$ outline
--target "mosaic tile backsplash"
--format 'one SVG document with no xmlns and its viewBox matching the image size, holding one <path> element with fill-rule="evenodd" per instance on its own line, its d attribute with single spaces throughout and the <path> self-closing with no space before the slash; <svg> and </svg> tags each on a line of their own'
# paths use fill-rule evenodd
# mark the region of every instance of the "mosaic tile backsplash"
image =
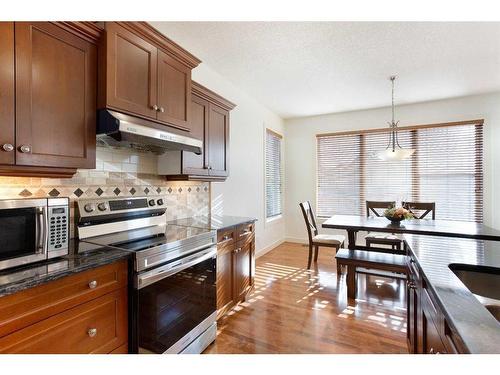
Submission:
<svg viewBox="0 0 500 375">
<path fill-rule="evenodd" d="M 210 210 L 210 184 L 206 182 L 176 182 L 166 181 L 164 177 L 157 175 L 157 157 L 153 154 L 124 149 L 113 149 L 98 147 L 96 155 L 96 170 L 79 170 L 72 178 L 64 179 L 17 177 L 6 177 L 0 176 L 0 199 L 39 197 L 69 197 L 71 201 L 71 214 L 73 218 L 74 202 L 80 199 L 100 197 L 152 196 L 165 194 L 167 206 L 167 220 L 208 214 Z M 70 235 L 74 235 L 73 222 Z"/>
</svg>

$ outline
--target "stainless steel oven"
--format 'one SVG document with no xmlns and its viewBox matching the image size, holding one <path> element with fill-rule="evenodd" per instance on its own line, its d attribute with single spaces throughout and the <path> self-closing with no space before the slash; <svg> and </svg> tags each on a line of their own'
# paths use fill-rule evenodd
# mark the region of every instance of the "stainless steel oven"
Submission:
<svg viewBox="0 0 500 375">
<path fill-rule="evenodd" d="M 68 254 L 69 228 L 69 202 L 67 198 L 36 198 L 30 199 L 0 200 L 0 270 L 40 261 Z"/>
<path fill-rule="evenodd" d="M 137 348 L 139 353 L 201 353 L 209 344 L 215 340 L 217 328 L 216 321 L 216 247 L 214 246 L 166 264 L 144 273 L 135 276 L 135 301 L 137 314 Z"/>
</svg>

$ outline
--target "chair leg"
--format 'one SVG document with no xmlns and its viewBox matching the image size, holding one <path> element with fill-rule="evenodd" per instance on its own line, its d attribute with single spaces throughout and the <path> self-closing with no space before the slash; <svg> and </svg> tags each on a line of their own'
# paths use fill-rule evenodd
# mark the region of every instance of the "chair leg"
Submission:
<svg viewBox="0 0 500 375">
<path fill-rule="evenodd" d="M 319 253 L 319 246 L 317 245 L 315 245 L 315 249 L 314 262 L 317 262 Z"/>
<path fill-rule="evenodd" d="M 311 267 L 313 248 L 313 246 L 310 242 L 309 247 L 308 263 L 307 268 L 310 269 Z"/>
<path fill-rule="evenodd" d="M 366 247 L 368 247 L 369 248 L 371 244 L 372 243 L 368 240 L 366 240 Z"/>
</svg>

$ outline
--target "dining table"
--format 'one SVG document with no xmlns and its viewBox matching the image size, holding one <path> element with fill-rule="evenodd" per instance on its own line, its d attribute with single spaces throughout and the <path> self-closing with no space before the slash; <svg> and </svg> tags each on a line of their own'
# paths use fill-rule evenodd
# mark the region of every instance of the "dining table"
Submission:
<svg viewBox="0 0 500 375">
<path fill-rule="evenodd" d="M 500 241 L 500 230 L 492 228 L 481 223 L 449 220 L 415 219 L 406 220 L 399 223 L 393 223 L 384 217 L 369 217 L 357 215 L 333 215 L 321 224 L 323 228 L 346 230 L 348 241 L 348 249 L 352 250 L 362 248 L 369 251 L 371 249 L 364 246 L 356 245 L 356 241 L 357 233 L 361 231 L 401 234 L 411 234 L 474 239 Z"/>
</svg>

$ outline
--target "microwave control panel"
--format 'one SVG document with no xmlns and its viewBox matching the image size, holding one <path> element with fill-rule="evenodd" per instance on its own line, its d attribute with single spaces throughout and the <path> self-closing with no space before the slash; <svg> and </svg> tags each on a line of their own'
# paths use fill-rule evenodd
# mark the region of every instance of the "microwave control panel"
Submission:
<svg viewBox="0 0 500 375">
<path fill-rule="evenodd" d="M 48 221 L 48 251 L 56 251 L 68 248 L 69 234 L 69 207 L 66 205 L 62 206 L 48 206 L 48 213 L 47 217 Z"/>
</svg>

